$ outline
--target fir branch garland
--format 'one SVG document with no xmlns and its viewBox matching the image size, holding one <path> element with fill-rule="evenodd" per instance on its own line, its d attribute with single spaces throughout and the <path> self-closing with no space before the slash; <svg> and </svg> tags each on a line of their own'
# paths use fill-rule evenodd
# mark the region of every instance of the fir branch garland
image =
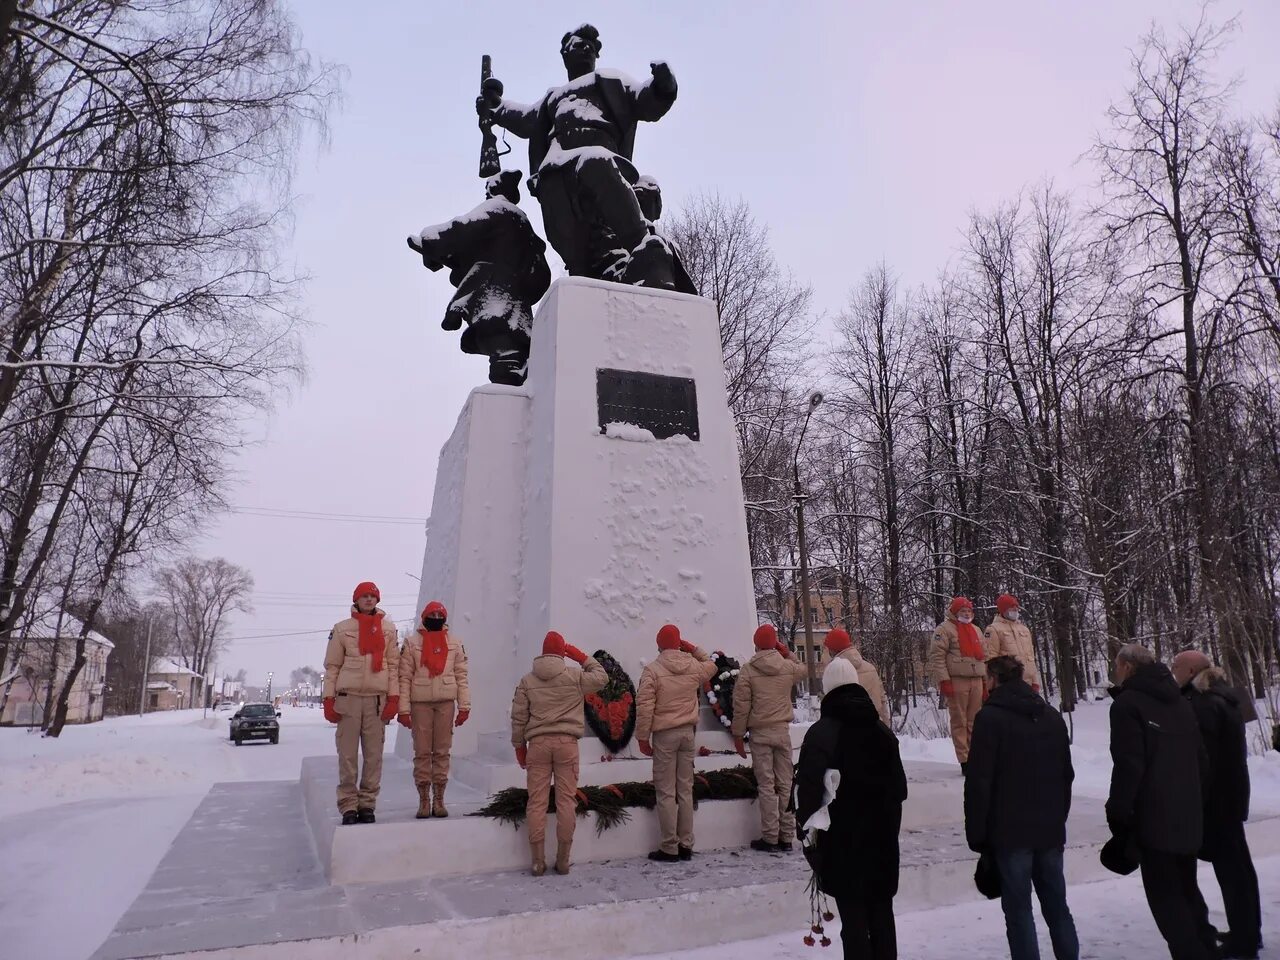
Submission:
<svg viewBox="0 0 1280 960">
<path fill-rule="evenodd" d="M 628 808 L 654 809 L 656 802 L 655 788 L 651 782 L 626 782 L 599 786 L 582 786 L 577 791 L 577 816 L 583 817 L 590 813 L 595 813 L 597 834 L 631 820 Z M 758 793 L 753 769 L 747 765 L 730 768 L 700 772 L 694 777 L 694 802 L 722 800 L 754 799 Z M 469 815 L 496 818 L 518 830 L 525 818 L 529 792 L 523 788 L 508 788 L 493 795 L 486 806 Z M 554 794 L 548 798 L 548 813 L 555 813 Z"/>
</svg>

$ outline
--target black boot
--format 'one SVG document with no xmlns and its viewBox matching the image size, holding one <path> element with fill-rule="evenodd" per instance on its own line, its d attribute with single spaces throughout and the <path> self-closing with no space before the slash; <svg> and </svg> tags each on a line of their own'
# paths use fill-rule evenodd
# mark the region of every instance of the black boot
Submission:
<svg viewBox="0 0 1280 960">
<path fill-rule="evenodd" d="M 678 856 L 681 861 L 690 861 L 693 856 L 693 851 L 692 847 L 678 846 Z"/>
<path fill-rule="evenodd" d="M 370 808 L 359 808 L 356 812 L 358 823 L 365 824 L 371 824 L 376 822 L 374 810 Z"/>
<path fill-rule="evenodd" d="M 355 825 L 358 821 L 358 814 L 354 809 L 343 812 L 341 821 L 342 825 Z"/>
<path fill-rule="evenodd" d="M 653 861 L 660 862 L 677 862 L 681 859 L 678 853 L 668 853 L 660 849 L 648 853 L 648 858 Z"/>
<path fill-rule="evenodd" d="M 757 851 L 772 853 L 779 852 L 779 845 L 760 838 L 750 841 L 750 848 Z"/>
</svg>

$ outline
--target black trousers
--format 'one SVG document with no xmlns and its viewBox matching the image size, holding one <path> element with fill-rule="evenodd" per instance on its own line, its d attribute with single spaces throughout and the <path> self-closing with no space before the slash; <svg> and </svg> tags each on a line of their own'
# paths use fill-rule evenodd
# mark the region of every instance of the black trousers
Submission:
<svg viewBox="0 0 1280 960">
<path fill-rule="evenodd" d="M 865 899 L 861 898 L 835 898 L 841 920 L 843 953 L 845 960 L 897 960 L 896 924 L 894 919 L 892 898 Z"/>
<path fill-rule="evenodd" d="M 1259 886 L 1256 872 L 1247 843 L 1243 822 L 1217 828 L 1214 833 L 1213 857 L 1211 863 L 1222 893 L 1230 936 L 1229 945 L 1242 952 L 1256 951 L 1261 945 L 1261 919 Z"/>
<path fill-rule="evenodd" d="M 1218 955 L 1215 930 L 1209 922 L 1207 907 L 1199 890 L 1196 877 L 1197 861 L 1195 855 L 1174 854 L 1143 849 L 1140 855 L 1141 878 L 1148 903 L 1154 920 L 1169 949 L 1172 960 L 1214 960 Z"/>
</svg>

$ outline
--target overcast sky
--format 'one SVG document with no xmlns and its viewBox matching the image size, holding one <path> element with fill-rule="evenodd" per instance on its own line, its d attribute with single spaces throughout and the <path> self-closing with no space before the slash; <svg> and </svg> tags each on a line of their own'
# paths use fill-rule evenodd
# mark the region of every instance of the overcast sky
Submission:
<svg viewBox="0 0 1280 960">
<path fill-rule="evenodd" d="M 881 258 L 910 285 L 931 281 L 955 252 L 968 211 L 987 208 L 1048 176 L 1060 186 L 1088 191 L 1094 175 L 1082 156 L 1106 124 L 1106 109 L 1129 84 L 1130 51 L 1155 17 L 1172 29 L 1197 17 L 1199 0 L 914 0 L 910 2 L 769 2 L 627 3 L 501 2 L 450 4 L 381 0 L 358 17 L 348 2 L 308 0 L 293 5 L 308 50 L 347 69 L 343 103 L 332 119 L 330 146 L 303 154 L 296 184 L 299 200 L 293 254 L 306 275 L 308 381 L 267 421 L 253 425 L 232 498 L 237 507 L 398 518 L 382 522 L 284 518 L 237 511 L 214 525 L 191 549 L 202 556 L 220 555 L 251 570 L 257 583 L 254 614 L 237 615 L 220 672 L 246 668 L 255 682 L 305 664 L 320 666 L 328 626 L 345 615 L 354 583 L 373 578 L 392 617 L 412 619 L 437 456 L 470 389 L 486 380 L 486 359 L 464 355 L 438 324 L 451 291 L 444 273 L 430 274 L 404 244 L 407 234 L 465 211 L 482 199 L 474 109 L 481 53 L 489 53 L 510 98 L 530 102 L 565 78 L 557 49 L 562 33 L 588 19 L 602 32 L 602 65 L 644 78 L 653 59 L 667 59 L 680 82 L 679 99 L 667 117 L 637 133 L 636 165 L 660 181 L 668 211 L 699 190 L 743 198 L 770 229 L 779 261 L 813 289 L 819 312 L 838 312 L 852 284 Z M 1223 75 L 1241 77 L 1238 105 L 1248 115 L 1271 111 L 1280 97 L 1280 2 L 1237 0 L 1217 5 L 1220 18 L 1239 12 L 1242 24 L 1222 62 Z M 504 166 L 527 170 L 526 143 L 513 137 Z M 535 200 L 522 203 L 541 230 Z"/>
</svg>

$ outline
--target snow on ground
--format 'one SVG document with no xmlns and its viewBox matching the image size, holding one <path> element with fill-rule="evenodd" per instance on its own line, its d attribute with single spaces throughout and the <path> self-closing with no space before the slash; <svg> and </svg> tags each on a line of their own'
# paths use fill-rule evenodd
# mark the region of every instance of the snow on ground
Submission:
<svg viewBox="0 0 1280 960">
<path fill-rule="evenodd" d="M 61 803 L 110 797 L 203 794 L 213 782 L 297 778 L 302 757 L 333 751 L 333 728 L 323 720 L 321 709 L 284 707 L 282 711 L 280 744 L 247 743 L 238 748 L 228 740 L 229 710 L 209 711 L 205 718 L 200 710 L 171 711 L 109 719 L 100 723 L 68 726 L 58 739 L 46 738 L 25 728 L 0 728 L 0 818 Z M 393 738 L 388 736 L 388 752 Z"/>
<path fill-rule="evenodd" d="M 59 739 L 44 738 L 23 728 L 0 728 L 0 954 L 5 960 L 83 960 L 99 946 L 148 881 L 154 869 L 211 784 L 221 781 L 297 779 L 302 758 L 333 751 L 333 728 L 323 720 L 321 709 L 284 707 L 282 711 L 280 744 L 247 743 L 238 748 L 228 740 L 228 710 L 202 718 L 200 710 L 171 711 L 67 727 Z"/>
<path fill-rule="evenodd" d="M 48 960 L 83 960 L 101 943 L 143 887 L 166 850 L 211 784 L 221 781 L 297 779 L 302 757 L 332 753 L 333 731 L 319 709 L 283 708 L 280 744 L 250 743 L 236 748 L 227 738 L 228 711 L 201 717 L 201 711 L 166 712 L 69 727 L 54 741 L 18 728 L 0 728 L 0 899 L 0 956 Z M 1129 960 L 1163 956 L 1135 877 L 1072 888 L 1071 903 L 1081 923 L 1084 957 L 1125 957 Z M 963 934 L 967 952 L 999 957 L 1006 950 L 999 904 L 975 901 L 968 904 L 900 917 L 901 954 L 925 960 L 954 956 L 955 935 Z M 1077 795 L 1104 798 L 1109 784 L 1108 702 L 1081 704 L 1073 717 Z M 910 718 L 902 740 L 903 759 L 955 763 L 949 738 L 924 735 L 942 733 L 932 712 L 922 707 Z M 733 954 L 740 959 L 813 956 L 801 942 L 808 908 L 801 904 L 769 907 L 795 911 L 796 934 L 734 946 Z M 1280 754 L 1273 751 L 1251 757 L 1254 815 L 1280 813 Z M 1280 857 L 1260 862 L 1266 914 L 1280 915 L 1274 904 L 1280 880 Z M 709 960 L 725 956 L 724 946 L 675 955 L 682 960 Z M 1216 885 L 1209 879 L 1204 888 L 1215 909 L 1220 910 Z M 1268 940 L 1280 946 L 1280 925 L 1268 928 Z M 830 956 L 838 956 L 838 938 Z"/>
<path fill-rule="evenodd" d="M 1137 875 L 1070 887 L 1068 898 L 1077 926 L 1083 960 L 1167 960 L 1169 953 L 1152 920 L 1143 895 L 1140 879 Z M 1009 956 L 1000 902 L 981 900 L 975 895 L 974 901 L 924 912 L 898 914 L 899 956 L 913 960 L 951 960 L 959 956 L 994 959 Z M 730 949 L 734 960 L 804 960 L 841 956 L 838 919 L 826 926 L 833 943 L 828 950 L 807 947 L 802 940 L 808 924 L 806 903 L 785 907 L 768 907 L 793 911 L 797 919 L 796 933 L 736 943 Z M 1263 903 L 1264 941 L 1269 945 L 1260 955 L 1265 958 L 1280 957 L 1280 912 L 1277 908 L 1277 891 L 1280 887 L 1280 858 L 1274 857 L 1257 861 Z M 1219 892 L 1210 870 L 1201 868 L 1201 885 L 1216 925 L 1225 929 Z M 722 960 L 731 953 L 723 944 L 684 952 L 653 955 L 671 960 Z M 1036 913 L 1042 958 L 1054 956 L 1038 907 Z"/>
</svg>

